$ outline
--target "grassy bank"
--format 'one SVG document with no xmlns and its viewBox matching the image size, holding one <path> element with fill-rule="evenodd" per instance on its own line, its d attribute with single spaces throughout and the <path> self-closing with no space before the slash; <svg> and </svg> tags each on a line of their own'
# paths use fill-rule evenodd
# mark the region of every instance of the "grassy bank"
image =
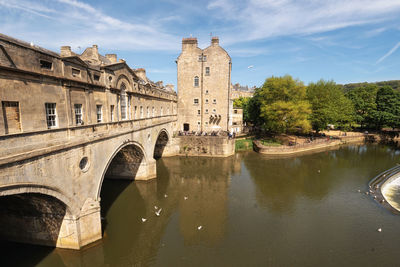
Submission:
<svg viewBox="0 0 400 267">
<path fill-rule="evenodd" d="M 238 151 L 244 151 L 253 150 L 253 146 L 252 139 L 239 139 L 235 141 L 235 150 Z"/>
</svg>

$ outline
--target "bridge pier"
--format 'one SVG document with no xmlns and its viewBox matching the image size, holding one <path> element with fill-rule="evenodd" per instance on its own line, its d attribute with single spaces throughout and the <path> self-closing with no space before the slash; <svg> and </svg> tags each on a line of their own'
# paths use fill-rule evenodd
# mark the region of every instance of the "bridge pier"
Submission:
<svg viewBox="0 0 400 267">
<path fill-rule="evenodd" d="M 100 210 L 100 202 L 88 198 L 81 210 L 80 214 L 77 216 L 70 215 L 66 215 L 63 220 L 61 226 L 58 236 L 56 247 L 62 248 L 75 249 L 79 249 L 86 245 L 101 239 L 102 237 L 101 217 Z"/>
</svg>

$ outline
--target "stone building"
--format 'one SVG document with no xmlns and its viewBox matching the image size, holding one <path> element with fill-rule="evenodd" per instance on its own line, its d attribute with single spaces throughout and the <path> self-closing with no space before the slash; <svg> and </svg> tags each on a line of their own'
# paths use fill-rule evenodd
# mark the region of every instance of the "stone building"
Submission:
<svg viewBox="0 0 400 267">
<path fill-rule="evenodd" d="M 239 133 L 241 133 L 243 130 L 243 109 L 234 107 L 233 109 L 232 120 L 232 127 L 231 125 L 232 132 Z"/>
<path fill-rule="evenodd" d="M 231 59 L 228 53 L 220 46 L 218 37 L 212 37 L 210 46 L 202 50 L 198 46 L 197 38 L 183 38 L 182 43 L 182 51 L 177 60 L 178 102 L 178 130 L 183 131 L 204 131 L 208 132 L 218 130 L 222 130 L 226 131 L 230 129 L 231 123 L 232 102 L 230 96 L 231 74 Z"/>
<path fill-rule="evenodd" d="M 231 97 L 233 100 L 237 99 L 241 97 L 253 97 L 255 89 L 255 87 L 250 88 L 247 86 L 241 86 L 241 85 L 237 83 L 233 85 L 231 85 Z"/>
<path fill-rule="evenodd" d="M 170 87 L 165 88 L 161 82 L 153 83 L 147 77 L 144 69 L 131 69 L 123 59 L 117 60 L 117 55 L 113 54 L 99 55 L 97 44 L 88 48 L 80 55 L 73 52 L 69 46 L 62 46 L 59 54 L 19 40 L 0 34 L 0 99 L 2 107 L 2 115 L 0 119 L 0 136 L 12 134 L 47 130 L 77 126 L 115 122 L 125 120 L 135 120 L 177 113 L 176 94 Z"/>
</svg>

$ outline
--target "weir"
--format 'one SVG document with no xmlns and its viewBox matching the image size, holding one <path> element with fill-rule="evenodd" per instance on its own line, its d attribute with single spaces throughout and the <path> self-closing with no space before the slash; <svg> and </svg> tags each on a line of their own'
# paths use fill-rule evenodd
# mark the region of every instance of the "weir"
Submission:
<svg viewBox="0 0 400 267">
<path fill-rule="evenodd" d="M 398 165 L 385 171 L 381 173 L 371 180 L 369 184 L 369 192 L 374 199 L 383 206 L 388 209 L 395 213 L 400 213 L 400 165 Z"/>
</svg>

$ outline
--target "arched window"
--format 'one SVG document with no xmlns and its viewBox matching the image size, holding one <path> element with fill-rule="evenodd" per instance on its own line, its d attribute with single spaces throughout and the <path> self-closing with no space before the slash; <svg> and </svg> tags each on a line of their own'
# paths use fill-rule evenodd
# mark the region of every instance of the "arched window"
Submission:
<svg viewBox="0 0 400 267">
<path fill-rule="evenodd" d="M 200 77 L 196 76 L 194 78 L 194 86 L 197 87 L 199 86 L 199 78 Z"/>
</svg>

